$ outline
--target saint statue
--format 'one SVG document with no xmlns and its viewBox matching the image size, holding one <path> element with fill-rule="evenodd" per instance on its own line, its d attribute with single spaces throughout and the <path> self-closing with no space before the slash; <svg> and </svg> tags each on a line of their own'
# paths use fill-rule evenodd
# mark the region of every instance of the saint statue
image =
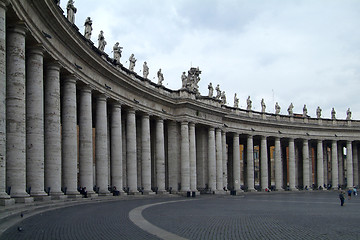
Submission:
<svg viewBox="0 0 360 240">
<path fill-rule="evenodd" d="M 280 114 L 281 108 L 279 104 L 277 103 L 279 102 L 276 102 L 275 107 L 275 114 Z"/>
<path fill-rule="evenodd" d="M 212 98 L 213 96 L 213 87 L 211 81 L 210 84 L 208 86 L 209 94 L 208 92 L 208 97 Z"/>
<path fill-rule="evenodd" d="M 74 1 L 73 0 L 69 0 L 67 4 L 67 18 L 73 25 L 75 22 L 75 14 L 77 11 L 77 10 L 74 5 Z"/>
<path fill-rule="evenodd" d="M 183 72 L 181 76 L 182 84 L 182 88 L 187 88 L 188 81 L 188 77 L 186 76 L 186 72 Z"/>
<path fill-rule="evenodd" d="M 226 104 L 227 103 L 226 98 L 225 91 L 222 91 L 221 96 L 222 104 Z"/>
<path fill-rule="evenodd" d="M 221 91 L 219 85 L 220 84 L 218 84 L 215 89 L 217 93 L 217 94 L 215 98 L 216 99 L 220 99 L 221 95 Z"/>
<path fill-rule="evenodd" d="M 316 112 L 317 117 L 318 119 L 321 118 L 321 114 L 322 110 L 318 105 Z"/>
<path fill-rule="evenodd" d="M 113 46 L 113 57 L 115 61 L 116 59 L 116 63 L 120 63 L 120 61 L 122 50 L 120 49 L 124 48 L 119 46 L 119 42 L 115 42 L 117 43 Z"/>
<path fill-rule="evenodd" d="M 331 113 L 331 119 L 334 120 L 336 119 L 336 112 L 333 106 Z"/>
<path fill-rule="evenodd" d="M 234 99 L 234 108 L 238 108 L 239 106 L 239 98 L 238 100 L 237 95 L 235 92 Z"/>
<path fill-rule="evenodd" d="M 103 31 L 101 30 L 99 35 L 98 36 L 98 49 L 103 52 L 107 43 L 106 43 L 103 33 Z"/>
<path fill-rule="evenodd" d="M 292 103 L 291 103 L 288 108 L 287 110 L 289 115 L 289 116 L 293 116 L 293 109 L 294 107 Z"/>
<path fill-rule="evenodd" d="M 305 103 L 303 109 L 303 117 L 306 118 L 308 113 L 307 107 Z"/>
<path fill-rule="evenodd" d="M 250 100 L 250 96 L 248 96 L 247 101 L 247 110 L 250 111 L 251 111 L 252 107 L 252 101 Z"/>
<path fill-rule="evenodd" d="M 164 82 L 164 77 L 162 71 L 161 73 L 161 69 L 159 69 L 158 73 L 157 71 L 158 81 L 158 85 L 162 85 L 163 80 Z"/>
<path fill-rule="evenodd" d="M 143 76 L 146 80 L 149 74 L 149 67 L 147 66 L 147 62 L 145 61 L 143 65 Z"/>
<path fill-rule="evenodd" d="M 135 64 L 137 60 L 136 58 L 135 60 L 134 54 L 131 54 L 130 58 L 129 56 L 129 69 L 130 71 L 134 71 Z"/>
<path fill-rule="evenodd" d="M 266 107 L 266 105 L 263 98 L 262 97 L 261 104 L 261 110 L 262 108 L 261 112 L 264 113 L 265 113 Z"/>
<path fill-rule="evenodd" d="M 346 111 L 347 115 L 346 120 L 351 120 L 351 116 L 352 114 L 350 110 L 350 108 L 348 108 L 347 113 Z"/>
<path fill-rule="evenodd" d="M 89 40 L 91 39 L 92 29 L 93 31 L 92 26 L 92 21 L 90 17 L 87 17 L 87 18 L 84 25 L 85 27 L 84 37 Z"/>
</svg>

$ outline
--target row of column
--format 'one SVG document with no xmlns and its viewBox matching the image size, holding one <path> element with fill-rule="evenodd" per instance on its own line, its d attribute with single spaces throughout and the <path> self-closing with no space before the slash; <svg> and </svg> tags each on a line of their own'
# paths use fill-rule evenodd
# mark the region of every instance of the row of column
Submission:
<svg viewBox="0 0 360 240">
<path fill-rule="evenodd" d="M 343 179 L 343 172 L 344 172 L 342 160 L 343 158 L 343 149 L 339 146 L 337 141 L 333 140 L 331 146 L 331 162 L 332 188 L 337 189 L 339 185 L 345 184 L 338 179 Z M 352 141 L 346 141 L 347 156 L 346 163 L 346 171 L 347 187 L 352 188 L 354 184 L 358 184 L 359 179 L 358 158 L 357 148 L 352 149 Z M 323 187 L 325 183 L 325 178 L 327 175 L 328 166 L 324 161 L 324 149 L 325 145 L 323 140 L 316 140 L 316 182 L 318 187 Z M 252 135 L 247 135 L 246 154 L 246 187 L 248 191 L 254 191 L 254 147 Z M 261 189 L 264 190 L 269 187 L 268 164 L 268 149 L 267 138 L 261 135 L 260 148 L 260 181 Z M 284 190 L 283 177 L 283 160 L 281 143 L 280 138 L 275 137 L 274 151 L 275 187 L 278 190 Z M 239 134 L 234 133 L 233 136 L 233 182 L 234 190 L 241 191 L 241 186 L 240 181 L 241 177 L 240 158 L 240 151 Z M 297 190 L 296 182 L 297 172 L 295 152 L 295 142 L 293 138 L 288 138 L 288 172 L 289 190 Z M 310 176 L 311 173 L 309 140 L 302 139 L 302 152 L 303 186 L 310 188 L 312 176 Z M 342 162 L 339 163 L 339 158 Z M 355 159 L 353 162 L 353 155 Z"/>
</svg>

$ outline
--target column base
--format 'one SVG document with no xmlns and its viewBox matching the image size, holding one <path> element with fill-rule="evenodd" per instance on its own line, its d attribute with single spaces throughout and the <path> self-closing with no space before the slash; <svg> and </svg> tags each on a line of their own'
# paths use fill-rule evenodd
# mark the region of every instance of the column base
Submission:
<svg viewBox="0 0 360 240">
<path fill-rule="evenodd" d="M 246 192 L 257 192 L 257 190 L 253 188 L 254 189 L 247 189 Z"/>
<path fill-rule="evenodd" d="M 83 196 L 78 193 L 76 194 L 69 194 L 65 195 L 67 196 L 67 198 L 75 199 L 79 199 L 83 197 Z"/>
<path fill-rule="evenodd" d="M 221 190 L 215 190 L 214 189 L 213 194 L 220 195 L 224 195 L 228 194 L 227 191 Z"/>
<path fill-rule="evenodd" d="M 45 195 L 42 195 L 38 196 L 32 196 L 34 199 L 34 201 L 48 201 L 52 200 L 51 196 Z"/>
<path fill-rule="evenodd" d="M 276 192 L 281 192 L 286 191 L 282 188 L 278 188 L 280 189 L 275 189 Z"/>
<path fill-rule="evenodd" d="M 64 200 L 68 198 L 67 195 L 61 194 L 53 194 L 55 195 L 50 194 L 51 200 Z"/>
<path fill-rule="evenodd" d="M 15 199 L 9 198 L 0 198 L 0 206 L 5 206 L 14 205 L 15 203 Z"/>
<path fill-rule="evenodd" d="M 143 195 L 155 195 L 156 193 L 150 190 L 144 190 L 143 193 Z"/>
<path fill-rule="evenodd" d="M 30 203 L 34 202 L 34 198 L 32 197 L 14 197 L 15 201 L 15 203 Z"/>
<path fill-rule="evenodd" d="M 158 190 L 157 193 L 159 195 L 166 195 L 170 193 L 165 190 Z"/>
<path fill-rule="evenodd" d="M 128 195 L 141 195 L 141 192 L 135 191 L 129 191 Z"/>
<path fill-rule="evenodd" d="M 290 191 L 300 191 L 296 188 L 290 188 Z"/>
<path fill-rule="evenodd" d="M 100 192 L 99 191 L 98 196 L 109 196 L 114 195 L 112 193 L 108 192 Z"/>
</svg>

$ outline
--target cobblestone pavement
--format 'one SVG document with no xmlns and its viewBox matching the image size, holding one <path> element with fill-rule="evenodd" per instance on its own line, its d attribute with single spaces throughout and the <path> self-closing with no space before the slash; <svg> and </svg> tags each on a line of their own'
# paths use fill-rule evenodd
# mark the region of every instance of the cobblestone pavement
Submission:
<svg viewBox="0 0 360 240">
<path fill-rule="evenodd" d="M 142 214 L 147 221 L 162 229 L 187 239 L 360 239 L 359 221 L 360 217 L 360 196 L 345 201 L 345 206 L 341 207 L 337 192 L 331 192 L 265 193 L 252 193 L 239 196 L 222 196 L 206 195 L 184 201 L 171 202 L 185 198 L 154 197 L 85 204 L 45 212 L 26 219 L 10 228 L 0 236 L 0 240 L 7 239 L 158 239 L 157 237 L 142 230 L 129 220 L 129 211 L 139 206 L 160 202 L 169 201 L 168 203 L 152 206 L 143 210 Z M 20 225 L 23 231 L 17 230 Z"/>
</svg>

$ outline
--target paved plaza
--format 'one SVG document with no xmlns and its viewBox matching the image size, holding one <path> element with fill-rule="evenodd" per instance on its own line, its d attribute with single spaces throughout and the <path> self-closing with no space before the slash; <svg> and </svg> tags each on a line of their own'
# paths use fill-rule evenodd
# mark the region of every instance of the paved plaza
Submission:
<svg viewBox="0 0 360 240">
<path fill-rule="evenodd" d="M 0 240 L 11 239 L 300 239 L 360 239 L 359 223 L 360 217 L 360 197 L 345 201 L 345 206 L 341 208 L 337 192 L 332 192 L 264 193 L 252 193 L 239 196 L 225 196 L 207 195 L 194 198 L 172 197 L 135 197 L 120 200 L 82 204 L 50 211 L 45 211 L 31 217 L 25 218 L 11 227 L 0 236 Z M 20 226 L 22 231 L 17 230 Z"/>
</svg>

